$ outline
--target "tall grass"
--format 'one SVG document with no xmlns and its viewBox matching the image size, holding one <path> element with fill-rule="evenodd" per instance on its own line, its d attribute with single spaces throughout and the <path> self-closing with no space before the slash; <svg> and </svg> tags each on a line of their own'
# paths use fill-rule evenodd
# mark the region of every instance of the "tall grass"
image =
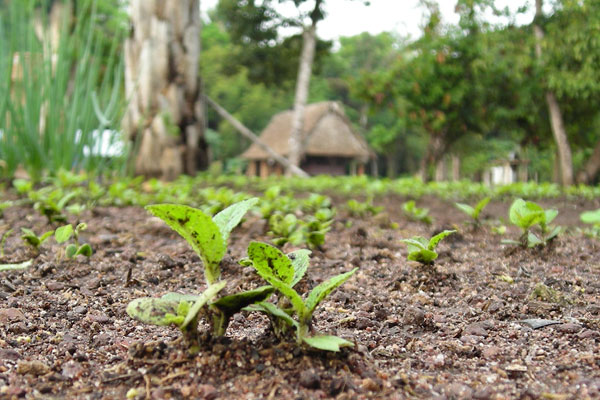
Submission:
<svg viewBox="0 0 600 400">
<path fill-rule="evenodd" d="M 118 34 L 109 41 L 99 33 L 96 0 L 77 0 L 73 18 L 66 12 L 61 24 L 59 44 L 53 50 L 49 39 L 36 36 L 36 17 L 47 33 L 48 23 L 47 6 L 36 7 L 40 1 L 20 0 L 6 2 L 0 13 L 0 173 L 5 177 L 12 177 L 18 168 L 22 168 L 35 180 L 61 169 L 99 173 L 111 168 L 117 168 L 124 164 L 122 158 L 107 158 L 89 151 L 97 145 L 98 133 L 108 129 L 118 131 L 124 106 L 122 84 L 123 58 L 121 52 L 121 44 L 125 29 L 114 31 Z M 74 6 L 74 2 L 65 0 L 66 6 Z"/>
</svg>

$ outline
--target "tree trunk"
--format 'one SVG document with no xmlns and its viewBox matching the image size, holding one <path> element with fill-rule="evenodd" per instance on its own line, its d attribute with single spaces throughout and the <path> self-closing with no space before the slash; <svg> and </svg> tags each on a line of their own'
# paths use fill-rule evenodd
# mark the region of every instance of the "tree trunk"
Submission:
<svg viewBox="0 0 600 400">
<path fill-rule="evenodd" d="M 559 105 L 555 95 L 551 90 L 547 90 L 545 96 L 550 116 L 553 135 L 558 149 L 561 183 L 563 185 L 569 185 L 573 184 L 573 171 L 571 150 L 567 139 L 567 135 Z M 541 26 L 535 22 L 534 28 L 536 43 L 535 47 L 537 59 L 542 60 L 542 49 L 541 44 L 544 37 L 544 33 Z M 542 17 L 542 6 L 543 0 L 536 0 L 536 12 L 535 17 L 537 21 Z"/>
<path fill-rule="evenodd" d="M 307 177 L 310 175 L 298 167 L 291 165 L 288 160 L 277 153 L 249 129 L 208 96 L 204 96 L 209 105 L 211 105 L 218 114 L 227 121 L 241 134 L 259 146 L 273 158 L 278 163 L 285 168 L 290 169 L 291 173 L 303 177 Z"/>
<path fill-rule="evenodd" d="M 297 80 L 291 130 L 289 142 L 289 161 L 292 166 L 299 167 L 303 152 L 302 145 L 302 135 L 304 127 L 304 112 L 308 97 L 310 79 L 316 44 L 316 21 L 303 31 L 303 43 Z M 289 176 L 292 172 L 288 169 L 286 173 Z"/>
<path fill-rule="evenodd" d="M 592 154 L 581 171 L 577 174 L 577 183 L 584 184 L 590 184 L 596 176 L 600 170 L 600 140 L 596 145 Z"/>
<path fill-rule="evenodd" d="M 430 138 L 425 155 L 421 161 L 419 172 L 419 174 L 424 183 L 429 180 L 428 171 L 430 165 L 436 166 L 438 162 L 441 158 L 444 152 L 446 146 L 445 143 L 445 132 L 441 132 L 436 134 L 431 133 Z"/>
<path fill-rule="evenodd" d="M 204 139 L 204 108 L 202 102 L 198 72 L 200 49 L 200 0 L 166 0 L 160 1 L 132 0 L 130 4 L 130 16 L 133 30 L 125 43 L 125 85 L 128 102 L 128 108 L 124 117 L 123 126 L 129 138 L 137 144 L 138 151 L 133 154 L 136 174 L 173 179 L 182 173 L 192 174 L 208 165 L 207 145 Z"/>
</svg>

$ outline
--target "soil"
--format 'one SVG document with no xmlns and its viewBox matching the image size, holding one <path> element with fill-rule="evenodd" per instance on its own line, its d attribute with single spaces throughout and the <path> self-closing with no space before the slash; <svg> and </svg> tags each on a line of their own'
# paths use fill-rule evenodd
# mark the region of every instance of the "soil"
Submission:
<svg viewBox="0 0 600 400">
<path fill-rule="evenodd" d="M 361 270 L 323 302 L 314 316 L 314 330 L 341 336 L 357 344 L 338 353 L 320 352 L 276 340 L 265 317 L 259 314 L 235 315 L 225 338 L 203 342 L 199 354 L 190 355 L 175 328 L 148 326 L 132 320 L 124 311 L 129 301 L 142 296 L 159 296 L 169 291 L 196 293 L 205 289 L 200 260 L 183 239 L 141 208 L 101 208 L 85 211 L 81 219 L 89 224 L 83 238 L 96 251 L 90 259 L 69 260 L 60 256 L 62 247 L 49 240 L 38 254 L 24 247 L 16 232 L 9 236 L 0 262 L 35 261 L 27 270 L 0 273 L 0 398 L 57 399 L 123 399 L 127 397 L 145 399 L 310 399 L 427 398 L 450 399 L 580 399 L 600 397 L 600 243 L 577 232 L 579 212 L 599 207 L 595 202 L 563 199 L 541 202 L 561 210 L 556 223 L 569 227 L 553 244 L 541 249 L 523 249 L 501 243 L 502 237 L 494 234 L 489 223 L 476 230 L 465 223 L 466 217 L 450 203 L 434 198 L 421 199 L 417 205 L 429 207 L 436 222 L 430 226 L 407 220 L 399 211 L 403 199 L 390 196 L 376 200 L 387 208 L 385 213 L 363 219 L 350 217 L 340 210 L 323 249 L 313 251 L 310 271 L 296 289 L 304 293 L 326 278 L 358 266 Z M 263 221 L 250 216 L 231 236 L 229 253 L 221 265 L 230 292 L 256 287 L 264 283 L 251 269 L 236 265 L 251 240 L 269 241 Z M 406 247 L 398 240 L 418 234 L 428 236 L 448 227 L 461 230 L 440 243 L 440 256 L 433 268 L 406 261 Z M 0 223 L 0 233 L 26 226 L 40 232 L 53 228 L 30 207 L 8 209 Z M 490 221 L 507 216 L 508 202 L 493 201 L 484 213 Z M 532 329 L 532 319 L 551 320 L 547 326 Z M 510 227 L 505 237 L 516 238 L 519 232 Z M 554 290 L 534 290 L 541 283 Z"/>
</svg>

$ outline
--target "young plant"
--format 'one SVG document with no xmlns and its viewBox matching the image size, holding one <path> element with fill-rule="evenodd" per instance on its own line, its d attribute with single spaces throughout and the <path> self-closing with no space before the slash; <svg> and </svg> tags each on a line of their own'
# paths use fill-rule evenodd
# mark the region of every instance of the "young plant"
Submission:
<svg viewBox="0 0 600 400">
<path fill-rule="evenodd" d="M 360 217 L 373 216 L 379 214 L 384 208 L 380 206 L 374 206 L 372 202 L 372 198 L 369 198 L 363 202 L 360 202 L 354 199 L 347 200 L 346 207 L 350 215 L 354 217 Z"/>
<path fill-rule="evenodd" d="M 427 208 L 421 208 L 417 207 L 414 199 L 406 202 L 402 205 L 402 209 L 404 213 L 410 220 L 415 221 L 421 222 L 429 225 L 433 222 L 431 217 L 428 215 L 429 211 Z"/>
<path fill-rule="evenodd" d="M 466 214 L 470 217 L 475 226 L 480 226 L 480 215 L 483 210 L 487 205 L 491 199 L 490 197 L 485 197 L 475 205 L 475 207 L 462 203 L 455 203 L 455 206 Z"/>
<path fill-rule="evenodd" d="M 504 240 L 503 243 L 518 244 L 531 248 L 540 245 L 545 245 L 555 238 L 561 232 L 562 228 L 558 226 L 551 228 L 549 224 L 553 221 L 558 214 L 558 210 L 552 209 L 545 210 L 540 206 L 533 202 L 520 199 L 516 199 L 511 206 L 509 210 L 509 219 L 511 223 L 521 228 L 522 234 L 519 241 Z M 540 230 L 540 236 L 536 235 L 532 230 L 535 226 L 539 226 Z"/>
<path fill-rule="evenodd" d="M 304 240 L 303 223 L 293 214 L 282 215 L 280 214 L 274 214 L 269 219 L 269 232 L 267 234 L 274 237 L 273 242 L 277 247 L 282 247 L 288 242 L 295 246 L 302 244 Z"/>
<path fill-rule="evenodd" d="M 254 198 L 234 204 L 212 217 L 197 209 L 185 205 L 165 204 L 152 205 L 145 207 L 149 212 L 163 221 L 186 240 L 198 255 L 203 263 L 205 278 L 209 286 L 217 282 L 220 276 L 220 263 L 227 250 L 227 241 L 233 228 L 238 225 L 248 210 L 259 200 Z"/>
<path fill-rule="evenodd" d="M 54 236 L 57 243 L 61 244 L 67 242 L 72 238 L 76 241 L 67 245 L 65 249 L 65 253 L 68 258 L 75 258 L 78 254 L 90 258 L 93 252 L 91 247 L 88 243 L 80 244 L 79 237 L 80 232 L 87 229 L 87 223 L 80 223 L 75 228 L 70 224 L 62 226 L 56 229 Z"/>
<path fill-rule="evenodd" d="M 25 228 L 21 228 L 22 233 L 21 238 L 25 243 L 33 247 L 37 251 L 39 251 L 39 247 L 50 237 L 54 234 L 55 230 L 48 231 L 39 236 L 36 235 L 31 229 Z"/>
<path fill-rule="evenodd" d="M 408 252 L 407 260 L 416 261 L 425 265 L 433 265 L 434 261 L 438 257 L 438 253 L 435 250 L 440 241 L 451 234 L 456 232 L 456 230 L 445 230 L 428 240 L 425 238 L 420 236 L 416 236 L 410 239 L 404 239 L 400 241 L 407 244 Z"/>
<path fill-rule="evenodd" d="M 4 202 L 0 202 L 0 218 L 2 218 L 4 214 L 4 210 L 14 205 L 15 204 L 11 201 L 2 201 Z"/>
<path fill-rule="evenodd" d="M 216 299 L 217 294 L 225 287 L 226 281 L 220 281 L 220 263 L 227 249 L 227 241 L 233 228 L 238 225 L 247 211 L 255 205 L 258 199 L 253 198 L 232 205 L 211 218 L 198 209 L 182 205 L 163 204 L 146 207 L 152 214 L 160 218 L 185 239 L 200 257 L 203 264 L 207 288 L 203 293 L 196 295 L 169 293 L 160 298 L 142 298 L 131 301 L 126 310 L 131 317 L 146 323 L 158 325 L 176 325 L 182 332 L 192 347 L 197 341 L 197 323 L 200 316 L 205 316 L 212 326 L 212 335 L 223 336 L 231 317 L 245 307 L 258 301 L 266 300 L 275 290 L 270 285 Z"/>
<path fill-rule="evenodd" d="M 585 230 L 584 233 L 589 236 L 596 238 L 600 237 L 600 209 L 592 211 L 587 211 L 580 214 L 580 219 L 583 223 L 591 225 L 591 228 Z"/>
<path fill-rule="evenodd" d="M 268 244 L 257 242 L 251 242 L 248 248 L 248 256 L 258 274 L 276 289 L 291 303 L 291 307 L 280 307 L 272 303 L 260 302 L 246 309 L 253 311 L 260 311 L 269 315 L 272 321 L 278 321 L 274 326 L 276 332 L 286 326 L 295 330 L 297 344 L 305 343 L 312 347 L 322 350 L 333 351 L 339 351 L 341 347 L 354 345 L 353 343 L 339 337 L 330 335 L 310 335 L 312 317 L 316 308 L 323 299 L 352 276 L 358 268 L 331 278 L 315 287 L 304 300 L 293 287 L 300 281 L 308 269 L 309 259 L 309 252 L 305 250 L 294 252 L 294 261 L 275 247 Z"/>
<path fill-rule="evenodd" d="M 320 248 L 325 242 L 325 235 L 331 228 L 335 211 L 329 208 L 324 208 L 317 211 L 314 216 L 309 216 L 304 228 L 305 232 L 305 239 L 310 248 Z"/>
</svg>

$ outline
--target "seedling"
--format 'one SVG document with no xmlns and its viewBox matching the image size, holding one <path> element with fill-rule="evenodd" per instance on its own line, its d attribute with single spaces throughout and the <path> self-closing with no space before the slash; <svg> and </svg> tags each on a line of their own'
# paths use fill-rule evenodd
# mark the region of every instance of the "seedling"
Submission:
<svg viewBox="0 0 600 400">
<path fill-rule="evenodd" d="M 283 247 L 287 242 L 297 246 L 304 242 L 304 236 L 302 222 L 293 214 L 288 214 L 284 216 L 280 214 L 273 214 L 269 220 L 269 232 L 267 234 L 274 237 L 273 242 L 277 247 Z"/>
<path fill-rule="evenodd" d="M 15 204 L 11 201 L 2 201 L 4 202 L 0 202 L 0 218 L 2 218 L 4 213 L 4 210 L 14 205 Z"/>
<path fill-rule="evenodd" d="M 16 189 L 17 193 L 21 195 L 26 194 L 32 190 L 33 188 L 33 184 L 31 181 L 24 179 L 14 179 L 13 182 L 13 187 Z"/>
<path fill-rule="evenodd" d="M 417 207 L 414 200 L 410 200 L 402 205 L 402 209 L 404 213 L 410 220 L 415 221 L 421 222 L 429 225 L 433 222 L 431 217 L 428 215 L 429 211 L 427 208 L 421 208 Z"/>
<path fill-rule="evenodd" d="M 88 243 L 80 244 L 79 237 L 80 232 L 87 229 L 87 223 L 80 223 L 75 228 L 70 224 L 58 227 L 54 233 L 56 242 L 60 244 L 67 242 L 72 238 L 76 241 L 67 245 L 65 249 L 65 253 L 68 258 L 75 258 L 78 254 L 90 258 L 93 252 L 91 247 Z"/>
<path fill-rule="evenodd" d="M 305 226 L 305 236 L 307 244 L 312 248 L 320 248 L 325 242 L 325 235 L 331 228 L 335 211 L 328 208 L 324 208 L 317 211 L 314 216 L 309 216 L 308 221 Z"/>
<path fill-rule="evenodd" d="M 269 315 L 272 321 L 278 321 L 282 324 L 275 324 L 273 328 L 280 330 L 282 326 L 295 329 L 297 344 L 305 343 L 312 347 L 322 350 L 339 351 L 341 347 L 354 345 L 353 343 L 339 337 L 330 335 L 309 335 L 313 313 L 321 301 L 335 289 L 346 281 L 356 272 L 358 268 L 331 278 L 317 286 L 311 291 L 305 301 L 292 287 L 300 281 L 308 269 L 309 251 L 299 251 L 294 253 L 294 261 L 275 247 L 268 244 L 257 242 L 251 242 L 248 248 L 248 256 L 259 275 L 279 291 L 291 304 L 291 308 L 282 308 L 272 303 L 264 302 L 259 302 L 247 309 L 254 311 L 261 311 Z"/>
<path fill-rule="evenodd" d="M 3 258 L 5 254 L 4 252 L 6 241 L 13 231 L 13 229 L 8 229 L 7 231 L 2 234 L 0 241 L 0 258 Z"/>
<path fill-rule="evenodd" d="M 372 216 L 379 214 L 384 208 L 380 206 L 373 206 L 371 197 L 363 202 L 360 202 L 354 199 L 347 200 L 346 207 L 351 216 L 363 218 L 361 217 Z"/>
<path fill-rule="evenodd" d="M 265 286 L 252 290 L 215 299 L 217 295 L 226 285 L 226 281 L 220 281 L 220 263 L 227 249 L 226 243 L 233 228 L 238 225 L 247 211 L 255 205 L 258 199 L 253 198 L 232 205 L 211 218 L 200 210 L 183 205 L 163 204 L 146 207 L 152 214 L 160 218 L 188 242 L 202 260 L 207 287 L 203 293 L 196 295 L 169 293 L 160 298 L 142 298 L 131 301 L 126 310 L 131 317 L 146 323 L 158 325 L 175 325 L 181 330 L 186 340 L 194 347 L 198 339 L 197 328 L 199 316 L 203 315 L 211 322 L 213 336 L 224 336 L 231 317 L 245 307 L 256 302 L 266 300 L 274 291 L 273 287 Z"/>
<path fill-rule="evenodd" d="M 456 232 L 456 230 L 445 230 L 428 240 L 425 238 L 420 236 L 416 236 L 410 239 L 403 239 L 401 241 L 407 244 L 408 250 L 408 254 L 407 259 L 411 261 L 416 261 L 425 265 L 433 265 L 434 261 L 438 257 L 438 253 L 435 250 L 440 241 L 451 234 Z"/>
<path fill-rule="evenodd" d="M 33 247 L 37 251 L 39 251 L 39 247 L 50 237 L 54 234 L 54 230 L 48 231 L 39 236 L 36 235 L 31 229 L 25 228 L 21 228 L 22 233 L 21 238 L 25 243 Z"/>
<path fill-rule="evenodd" d="M 47 218 L 49 223 L 59 222 L 62 223 L 66 222 L 66 217 L 63 212 L 68 203 L 79 194 L 79 191 L 73 190 L 65 194 L 60 188 L 49 191 L 47 189 L 52 187 L 48 187 L 34 192 L 29 192 L 29 197 L 34 203 L 34 207 L 39 213 Z"/>
<path fill-rule="evenodd" d="M 150 205 L 146 207 L 149 212 L 162 220 L 187 241 L 200 258 L 203 263 L 205 278 L 209 286 L 217 282 L 220 276 L 220 263 L 227 250 L 227 241 L 233 228 L 238 225 L 247 211 L 257 203 L 257 197 L 234 204 L 212 217 L 198 209 L 183 205 L 167 204 Z"/>
<path fill-rule="evenodd" d="M 580 220 L 584 223 L 591 225 L 591 228 L 585 230 L 585 233 L 590 236 L 596 238 L 600 237 L 600 209 L 595 210 L 583 212 L 580 216 Z"/>
<path fill-rule="evenodd" d="M 502 243 L 517 244 L 531 248 L 540 245 L 546 245 L 552 240 L 561 232 L 562 229 L 559 225 L 551 229 L 550 224 L 558 214 L 558 210 L 552 209 L 545 210 L 540 206 L 533 202 L 520 199 L 516 199 L 511 206 L 509 210 L 509 218 L 510 222 L 522 229 L 522 234 L 519 241 L 506 240 Z M 537 224 L 540 229 L 540 236 L 536 235 L 532 230 Z"/>
<path fill-rule="evenodd" d="M 476 227 L 480 225 L 480 215 L 483 210 L 487 205 L 491 199 L 490 197 L 486 197 L 480 201 L 473 207 L 469 205 L 461 203 L 455 203 L 455 206 L 469 216 L 472 220 Z"/>
</svg>

